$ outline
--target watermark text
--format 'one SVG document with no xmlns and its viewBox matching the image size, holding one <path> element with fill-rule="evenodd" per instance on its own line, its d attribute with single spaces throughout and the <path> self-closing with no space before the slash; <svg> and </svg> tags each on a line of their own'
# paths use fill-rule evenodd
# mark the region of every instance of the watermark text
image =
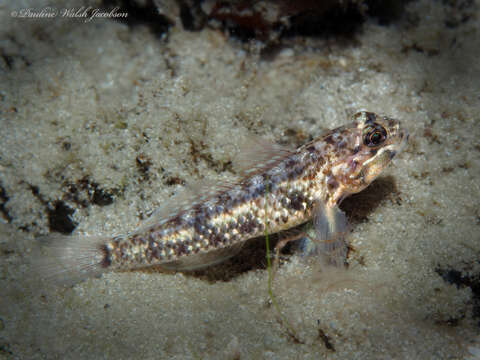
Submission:
<svg viewBox="0 0 480 360">
<path fill-rule="evenodd" d="M 72 18 L 83 19 L 85 23 L 97 18 L 128 18 L 128 12 L 121 12 L 119 7 L 116 7 L 110 10 L 101 9 L 90 6 L 83 6 L 76 8 L 57 8 L 53 7 L 35 8 L 25 8 L 12 11 L 10 16 L 17 18 L 41 19 L 64 18 Z"/>
</svg>

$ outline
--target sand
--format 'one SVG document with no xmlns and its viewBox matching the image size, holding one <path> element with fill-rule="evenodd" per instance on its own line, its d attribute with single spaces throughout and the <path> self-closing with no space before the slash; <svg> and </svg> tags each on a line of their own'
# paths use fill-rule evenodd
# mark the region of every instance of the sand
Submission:
<svg viewBox="0 0 480 360">
<path fill-rule="evenodd" d="M 265 58 L 216 29 L 188 32 L 176 25 L 163 38 L 145 26 L 132 27 L 107 19 L 23 19 L 10 16 L 12 10 L 30 7 L 42 9 L 44 2 L 25 2 L 0 6 L 0 49 L 0 359 L 396 359 L 459 359 L 480 357 L 480 182 L 480 65 L 479 2 L 432 2 L 424 0 L 409 3 L 401 19 L 384 26 L 369 17 L 352 39 L 320 38 L 290 39 L 276 55 Z M 314 258 L 304 259 L 294 253 L 283 262 L 276 277 L 274 291 L 281 313 L 293 329 L 293 334 L 272 305 L 268 295 L 263 240 L 253 241 L 237 258 L 196 274 L 143 272 L 109 273 L 70 287 L 51 288 L 34 280 L 31 263 L 40 236 L 61 231 L 81 235 L 120 234 L 129 231 L 187 183 L 202 179 L 232 179 L 236 172 L 231 162 L 244 140 L 253 134 L 289 146 L 297 146 L 326 130 L 343 124 L 360 108 L 400 119 L 410 133 L 409 146 L 369 189 L 342 204 L 351 224 L 348 270 L 323 268 Z M 77 2 L 67 2 L 60 7 L 79 6 Z"/>
</svg>

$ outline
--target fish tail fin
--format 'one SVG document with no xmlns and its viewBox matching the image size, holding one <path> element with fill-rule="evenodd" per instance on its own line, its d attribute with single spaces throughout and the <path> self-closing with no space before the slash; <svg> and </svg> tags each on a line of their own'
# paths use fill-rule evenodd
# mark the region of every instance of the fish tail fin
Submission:
<svg viewBox="0 0 480 360">
<path fill-rule="evenodd" d="M 91 277 L 96 277 L 107 271 L 110 265 L 110 258 L 108 249 L 105 243 L 110 239 L 107 237 L 90 237 L 68 236 L 55 235 L 39 238 L 40 247 L 34 252 L 32 264 L 34 273 L 42 280 L 57 285 L 72 285 Z"/>
</svg>

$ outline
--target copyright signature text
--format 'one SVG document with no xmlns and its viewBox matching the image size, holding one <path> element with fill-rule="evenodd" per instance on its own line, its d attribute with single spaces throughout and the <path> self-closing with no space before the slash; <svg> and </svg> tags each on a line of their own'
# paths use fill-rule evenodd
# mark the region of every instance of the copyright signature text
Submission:
<svg viewBox="0 0 480 360">
<path fill-rule="evenodd" d="M 116 7 L 110 10 L 101 9 L 90 6 L 83 6 L 76 8 L 57 8 L 53 7 L 35 8 L 27 8 L 11 11 L 11 16 L 17 18 L 42 19 L 65 18 L 75 18 L 82 19 L 86 22 L 89 22 L 96 18 L 128 18 L 128 12 L 121 12 L 119 7 Z"/>
</svg>

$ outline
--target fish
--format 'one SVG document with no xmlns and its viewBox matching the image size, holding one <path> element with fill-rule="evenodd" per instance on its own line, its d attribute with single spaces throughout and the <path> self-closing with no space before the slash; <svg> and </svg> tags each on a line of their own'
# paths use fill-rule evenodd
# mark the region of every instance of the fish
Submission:
<svg viewBox="0 0 480 360">
<path fill-rule="evenodd" d="M 301 236 L 307 236 L 320 252 L 331 258 L 333 264 L 341 264 L 345 262 L 347 219 L 339 206 L 346 197 L 361 191 L 374 181 L 408 142 L 408 131 L 395 119 L 366 111 L 359 111 L 353 115 L 351 123 L 326 132 L 295 150 L 291 150 L 262 140 L 239 156 L 238 167 L 240 175 L 238 180 L 200 187 L 191 193 L 175 196 L 155 211 L 147 221 L 129 233 L 109 236 L 52 236 L 42 241 L 39 271 L 43 279 L 51 279 L 63 283 L 74 283 L 109 271 L 141 269 L 154 266 L 162 269 L 183 271 L 197 269 L 215 264 L 235 255 L 249 239 L 270 234 L 280 233 L 296 227 L 307 226 L 307 230 L 301 232 Z M 281 240 L 282 246 L 291 239 Z"/>
</svg>

